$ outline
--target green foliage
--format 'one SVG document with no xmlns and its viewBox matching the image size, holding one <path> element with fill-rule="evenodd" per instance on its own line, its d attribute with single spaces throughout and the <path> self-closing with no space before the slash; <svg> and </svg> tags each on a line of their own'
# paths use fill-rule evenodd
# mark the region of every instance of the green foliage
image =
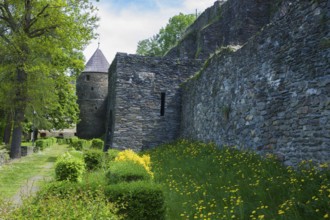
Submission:
<svg viewBox="0 0 330 220">
<path fill-rule="evenodd" d="M 123 182 L 118 184 L 110 185 L 105 188 L 105 194 L 109 201 L 115 203 L 116 207 L 118 210 L 118 214 L 123 216 L 127 219 L 144 220 L 155 219 L 160 220 L 165 219 L 165 207 L 163 191 L 159 185 L 148 181 L 137 181 L 135 182 L 129 182 L 131 183 Z"/>
<path fill-rule="evenodd" d="M 25 200 L 21 207 L 13 208 L 10 206 L 5 207 L 0 205 L 0 211 L 1 219 L 8 220 L 33 219 L 84 219 L 89 220 L 100 219 L 115 220 L 120 219 L 114 214 L 116 210 L 113 205 L 106 200 L 103 191 L 87 188 L 80 188 L 77 183 L 73 184 L 68 182 L 63 182 L 59 183 L 52 183 L 43 188 L 37 195 L 36 197 Z"/>
<path fill-rule="evenodd" d="M 110 163 L 110 167 L 106 175 L 108 183 L 111 184 L 115 184 L 121 182 L 127 182 L 143 180 L 151 180 L 152 178 L 150 174 L 147 171 L 144 166 L 133 161 L 127 160 L 125 161 L 115 161 Z"/>
<path fill-rule="evenodd" d="M 67 144 L 67 140 L 63 138 L 57 138 L 57 142 L 60 146 L 61 145 Z"/>
<path fill-rule="evenodd" d="M 182 140 L 175 143 L 161 146 L 148 152 L 153 162 L 153 170 L 155 174 L 155 181 L 164 184 L 164 193 L 168 206 L 167 219 L 202 219 L 206 218 L 215 219 L 279 219 L 296 220 L 321 219 L 325 216 L 329 216 L 330 198 L 330 170 L 323 169 L 329 165 L 323 164 L 318 167 L 313 167 L 309 161 L 305 162 L 295 170 L 291 167 L 286 167 L 279 163 L 275 156 L 268 154 L 266 159 L 252 152 L 225 147 L 220 149 L 213 144 L 196 143 Z"/>
<path fill-rule="evenodd" d="M 101 168 L 104 160 L 104 152 L 100 150 L 96 149 L 90 149 L 85 151 L 84 151 L 83 155 L 87 170 L 94 170 L 98 168 Z"/>
<path fill-rule="evenodd" d="M 67 144 L 71 144 L 79 139 L 78 137 L 71 137 L 66 139 L 67 143 Z"/>
<path fill-rule="evenodd" d="M 165 55 L 167 51 L 177 44 L 183 35 L 186 28 L 194 22 L 196 17 L 192 14 L 185 15 L 181 13 L 169 19 L 168 23 L 165 27 L 160 29 L 159 33 L 148 39 L 143 40 L 138 42 L 137 50 L 136 53 L 141 55 L 152 56 L 161 56 Z"/>
<path fill-rule="evenodd" d="M 107 152 L 107 160 L 110 161 L 114 161 L 117 156 L 118 155 L 120 151 L 116 149 L 109 149 Z"/>
<path fill-rule="evenodd" d="M 54 92 L 58 98 L 58 101 L 54 107 L 48 114 L 47 120 L 51 123 L 51 127 L 59 130 L 60 129 L 68 128 L 77 123 L 79 119 L 79 107 L 77 103 L 77 97 L 75 93 L 75 86 L 70 82 L 74 81 L 74 77 L 72 77 L 60 74 L 54 74 L 53 79 L 55 82 L 55 88 Z"/>
<path fill-rule="evenodd" d="M 84 161 L 78 158 L 74 157 L 69 153 L 66 153 L 57 159 L 55 166 L 55 172 L 56 180 L 61 181 L 66 181 L 77 182 L 81 181 L 83 173 L 85 172 L 85 166 Z"/>
<path fill-rule="evenodd" d="M 100 139 L 92 139 L 91 148 L 94 148 L 102 150 L 104 146 L 104 141 Z"/>
<path fill-rule="evenodd" d="M 48 138 L 38 139 L 35 143 L 35 147 L 34 151 L 43 151 L 44 149 L 53 145 L 56 144 L 57 140 L 56 138 L 50 137 L 52 138 Z"/>
<path fill-rule="evenodd" d="M 91 142 L 88 140 L 75 138 L 71 138 L 73 139 L 70 139 L 70 146 L 74 148 L 75 150 L 82 151 L 84 149 L 86 149 L 90 147 L 91 146 Z"/>
<path fill-rule="evenodd" d="M 17 134 L 13 135 L 11 156 L 14 158 L 19 157 L 19 150 L 21 139 L 22 124 L 26 119 L 34 124 L 39 128 L 49 128 L 66 126 L 77 119 L 77 106 L 75 102 L 74 88 L 67 83 L 72 80 L 67 73 L 74 75 L 84 67 L 84 62 L 82 51 L 89 41 L 95 37 L 96 17 L 96 8 L 91 4 L 91 0 L 77 1 L 56 0 L 58 1 L 40 0 L 21 1 L 13 0 L 8 0 L 0 4 L 0 79 L 1 83 L 0 94 L 0 106 L 6 113 L 15 112 L 13 119 L 14 127 L 19 128 L 14 130 Z"/>
</svg>

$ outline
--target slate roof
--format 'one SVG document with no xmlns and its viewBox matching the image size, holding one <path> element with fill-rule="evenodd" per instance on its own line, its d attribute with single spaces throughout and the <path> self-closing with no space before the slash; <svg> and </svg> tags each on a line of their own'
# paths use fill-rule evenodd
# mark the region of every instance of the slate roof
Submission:
<svg viewBox="0 0 330 220">
<path fill-rule="evenodd" d="M 87 63 L 83 72 L 96 72 L 107 73 L 110 65 L 100 49 L 98 48 L 94 53 Z"/>
</svg>

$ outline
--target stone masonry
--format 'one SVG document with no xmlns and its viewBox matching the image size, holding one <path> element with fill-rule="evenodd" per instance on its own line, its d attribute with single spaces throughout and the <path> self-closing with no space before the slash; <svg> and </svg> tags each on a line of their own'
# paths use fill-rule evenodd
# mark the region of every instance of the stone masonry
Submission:
<svg viewBox="0 0 330 220">
<path fill-rule="evenodd" d="M 274 0 L 232 0 L 228 1 L 216 1 L 213 6 L 205 10 L 191 26 L 186 30 L 185 35 L 179 44 L 168 52 L 166 56 L 170 57 L 207 59 L 210 55 L 223 46 L 230 45 L 242 45 L 251 37 L 257 33 L 262 27 L 269 23 L 271 15 L 272 4 L 274 6 Z"/>
<path fill-rule="evenodd" d="M 97 49 L 93 55 L 87 63 L 85 69 L 79 76 L 77 80 L 76 86 L 76 90 L 78 98 L 78 102 L 80 111 L 80 121 L 77 125 L 77 136 L 80 138 L 84 138 L 88 139 L 101 137 L 105 132 L 105 127 L 106 107 L 108 91 L 108 73 L 109 64 L 100 49 Z"/>
<path fill-rule="evenodd" d="M 186 32 L 185 37 L 163 57 L 147 57 L 118 53 L 112 63 L 107 74 L 108 66 L 104 65 L 103 71 L 84 71 L 77 81 L 77 90 L 82 119 L 78 127 L 78 136 L 88 138 L 98 137 L 105 133 L 106 150 L 110 148 L 141 150 L 180 138 L 211 142 L 215 142 L 218 146 L 229 145 L 255 150 L 261 153 L 275 153 L 288 165 L 296 165 L 300 160 L 313 159 L 319 162 L 330 161 L 330 0 L 229 0 L 215 2 L 213 6 L 207 9 Z"/>
<path fill-rule="evenodd" d="M 153 147 L 164 142 L 175 140 L 178 136 L 180 127 L 181 98 L 181 91 L 178 86 L 201 67 L 201 62 L 197 60 L 177 60 L 162 58 L 147 57 L 118 53 L 111 65 L 109 71 L 109 100 L 107 114 L 108 118 L 107 139 L 106 143 L 107 147 L 120 148 L 130 148 L 136 150 Z"/>
<path fill-rule="evenodd" d="M 229 48 L 224 48 L 206 62 L 201 72 L 184 85 L 181 131 L 181 137 L 185 138 L 216 142 L 219 145 L 231 145 L 263 151 L 271 151 L 277 154 L 289 165 L 295 164 L 301 160 L 313 159 L 322 162 L 329 161 L 330 155 L 330 50 L 329 46 L 330 36 L 329 1 L 285 1 L 275 19 L 259 33 L 248 41 L 243 47 L 235 52 Z"/>
</svg>

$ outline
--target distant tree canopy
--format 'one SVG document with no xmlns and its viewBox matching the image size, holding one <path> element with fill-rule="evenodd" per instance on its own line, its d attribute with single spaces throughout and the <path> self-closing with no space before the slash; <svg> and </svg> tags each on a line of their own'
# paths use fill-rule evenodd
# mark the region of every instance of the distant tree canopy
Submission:
<svg viewBox="0 0 330 220">
<path fill-rule="evenodd" d="M 76 110 L 75 104 L 74 91 L 69 84 L 68 73 L 74 74 L 80 71 L 84 65 L 82 51 L 89 41 L 94 38 L 97 19 L 95 15 L 96 8 L 92 4 L 92 0 L 0 0 L 0 102 L 1 108 L 13 123 L 11 148 L 10 157 L 15 158 L 20 157 L 20 147 L 23 123 L 27 120 L 37 116 L 33 112 L 37 112 L 39 123 L 48 122 L 48 126 L 62 127 L 71 120 L 77 120 L 69 116 Z"/>
<path fill-rule="evenodd" d="M 159 33 L 150 38 L 143 40 L 139 41 L 138 44 L 136 53 L 141 55 L 150 56 L 161 56 L 165 55 L 167 51 L 177 44 L 177 43 L 181 38 L 186 28 L 194 22 L 197 16 L 190 14 L 186 15 L 181 13 L 177 15 L 170 18 L 168 23 L 165 27 L 160 29 Z"/>
</svg>

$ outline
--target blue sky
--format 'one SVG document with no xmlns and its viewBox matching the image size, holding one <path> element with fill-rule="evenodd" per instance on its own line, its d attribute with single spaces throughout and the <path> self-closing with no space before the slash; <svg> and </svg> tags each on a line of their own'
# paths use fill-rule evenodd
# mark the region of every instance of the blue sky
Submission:
<svg viewBox="0 0 330 220">
<path fill-rule="evenodd" d="M 165 26 L 171 17 L 180 13 L 195 13 L 196 9 L 200 12 L 204 11 L 208 7 L 212 6 L 216 0 L 100 0 L 100 2 L 94 4 L 99 8 L 98 16 L 100 17 L 99 27 L 97 31 L 100 35 L 100 40 L 94 40 L 88 45 L 84 51 L 86 62 L 98 47 L 98 41 L 100 41 L 100 47 L 110 64 L 117 52 L 135 53 L 138 41 L 151 37 L 158 32 L 160 28 Z"/>
<path fill-rule="evenodd" d="M 173 0 L 108 0 L 107 2 L 112 5 L 112 7 L 116 9 L 121 10 L 125 8 L 131 8 L 129 7 L 137 8 L 140 10 L 148 11 L 149 10 L 159 10 L 161 6 L 172 7 L 178 7 L 182 6 L 183 1 Z"/>
</svg>

